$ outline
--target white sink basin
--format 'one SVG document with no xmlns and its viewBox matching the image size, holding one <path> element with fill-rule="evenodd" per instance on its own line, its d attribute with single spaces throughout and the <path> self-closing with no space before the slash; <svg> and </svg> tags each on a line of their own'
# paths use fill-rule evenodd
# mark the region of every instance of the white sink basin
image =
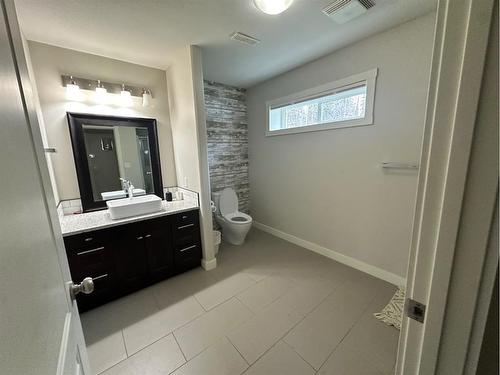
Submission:
<svg viewBox="0 0 500 375">
<path fill-rule="evenodd" d="M 162 206 L 162 199 L 155 195 L 146 195 L 144 196 L 112 200 L 106 202 L 110 215 L 113 220 L 120 219 L 133 216 L 137 216 L 157 212 L 161 210 Z"/>
</svg>

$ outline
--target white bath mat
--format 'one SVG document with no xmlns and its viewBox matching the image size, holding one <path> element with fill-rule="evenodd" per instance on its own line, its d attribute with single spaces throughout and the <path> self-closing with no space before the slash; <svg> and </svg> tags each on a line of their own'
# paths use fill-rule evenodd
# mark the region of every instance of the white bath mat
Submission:
<svg viewBox="0 0 500 375">
<path fill-rule="evenodd" d="M 405 298 L 405 287 L 399 287 L 390 301 L 384 308 L 380 313 L 375 313 L 374 316 L 386 324 L 391 325 L 399 329 L 401 328 L 402 316 L 404 308 Z"/>
</svg>

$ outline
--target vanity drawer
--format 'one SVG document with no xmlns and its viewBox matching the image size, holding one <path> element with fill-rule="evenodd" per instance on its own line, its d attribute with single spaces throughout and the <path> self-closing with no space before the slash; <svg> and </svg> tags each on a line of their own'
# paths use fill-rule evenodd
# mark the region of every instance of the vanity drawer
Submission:
<svg viewBox="0 0 500 375">
<path fill-rule="evenodd" d="M 175 245 L 183 246 L 187 244 L 192 243 L 199 241 L 199 223 L 198 210 L 186 212 L 176 215 L 173 221 L 172 230 L 173 234 L 174 244 Z"/>
<path fill-rule="evenodd" d="M 92 274 L 110 273 L 106 271 L 113 265 L 113 255 L 111 249 L 107 244 L 102 244 L 104 245 L 88 249 L 81 249 L 68 252 L 68 259 L 72 271 L 73 277 L 77 279 L 86 277 Z"/>
<path fill-rule="evenodd" d="M 110 238 L 108 230 L 101 230 L 85 233 L 64 237 L 64 241 L 67 252 L 72 253 L 78 253 L 82 252 L 96 249 L 101 247 L 105 247 L 109 246 Z"/>
<path fill-rule="evenodd" d="M 176 270 L 183 271 L 195 267 L 199 266 L 201 261 L 202 256 L 201 245 L 199 241 L 198 242 L 176 247 L 174 251 L 174 258 Z"/>
<path fill-rule="evenodd" d="M 200 235 L 198 230 L 190 230 L 188 233 L 188 231 L 180 233 L 176 233 L 176 235 L 174 235 L 174 246 L 176 249 L 180 249 L 194 244 L 200 242 Z"/>
<path fill-rule="evenodd" d="M 182 231 L 191 228 L 197 228 L 199 225 L 199 210 L 192 210 L 194 211 L 189 211 L 174 215 L 173 220 L 173 226 L 174 230 L 178 230 Z"/>
</svg>

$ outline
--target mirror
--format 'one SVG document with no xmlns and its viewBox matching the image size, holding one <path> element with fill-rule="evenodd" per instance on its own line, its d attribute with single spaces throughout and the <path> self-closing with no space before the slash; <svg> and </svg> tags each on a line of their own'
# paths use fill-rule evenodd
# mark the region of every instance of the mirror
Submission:
<svg viewBox="0 0 500 375">
<path fill-rule="evenodd" d="M 162 197 L 162 188 L 156 126 L 156 120 L 150 119 L 67 113 L 80 192 L 84 212 L 105 208 L 107 200 L 126 198 L 131 190 L 133 196 L 155 194 Z M 128 183 L 134 187 L 127 191 Z"/>
</svg>

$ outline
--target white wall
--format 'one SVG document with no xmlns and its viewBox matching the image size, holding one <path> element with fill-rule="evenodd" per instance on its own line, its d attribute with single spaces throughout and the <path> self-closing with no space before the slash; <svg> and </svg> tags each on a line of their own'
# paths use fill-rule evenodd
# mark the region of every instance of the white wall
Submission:
<svg viewBox="0 0 500 375">
<path fill-rule="evenodd" d="M 121 61 L 30 41 L 29 48 L 44 121 L 47 134 L 48 146 L 57 148 L 57 154 L 52 155 L 52 160 L 58 192 L 61 200 L 80 197 L 66 115 L 67 111 L 73 112 L 96 113 L 121 116 L 128 116 L 149 117 L 157 119 L 158 123 L 159 144 L 163 183 L 164 186 L 172 186 L 177 184 L 175 171 L 171 129 L 169 119 L 167 89 L 167 83 L 164 71 Z M 128 108 L 124 108 L 108 105 L 99 105 L 93 101 L 91 92 L 84 93 L 84 100 L 80 102 L 72 102 L 67 100 L 65 88 L 61 84 L 61 74 L 66 74 L 112 82 L 122 82 L 130 85 L 147 87 L 151 89 L 154 96 L 151 107 L 142 107 L 140 99 L 134 99 L 134 105 Z"/>
<path fill-rule="evenodd" d="M 186 46 L 171 54 L 171 63 L 166 72 L 167 80 L 169 84 L 168 89 L 170 114 L 174 143 L 174 148 L 176 171 L 179 186 L 199 192 L 200 210 L 203 251 L 203 259 L 202 264 L 205 269 L 211 269 L 216 267 L 216 261 L 214 253 L 212 234 L 212 215 L 210 207 L 210 185 L 208 171 L 206 129 L 204 109 L 202 61 L 200 48 L 194 46 Z"/>
<path fill-rule="evenodd" d="M 38 123 L 40 130 L 42 141 L 44 148 L 49 148 L 48 142 L 47 135 L 41 107 L 36 83 L 35 78 L 28 42 L 23 35 L 21 35 L 27 66 L 28 73 L 31 84 L 31 88 L 33 100 L 35 107 Z M 52 160 L 52 153 L 46 153 L 45 156 L 49 173 L 49 176 L 55 201 L 57 205 L 60 201 Z"/>
<path fill-rule="evenodd" d="M 406 271 L 417 179 L 417 172 L 389 172 L 379 168 L 382 161 L 419 161 L 433 39 L 435 15 L 430 14 L 364 40 L 249 89 L 248 101 L 251 213 L 255 221 L 331 250 L 396 276 L 404 276 Z M 265 137 L 265 102 L 374 68 L 378 68 L 373 125 L 369 126 L 269 137 Z"/>
<path fill-rule="evenodd" d="M 199 192 L 200 190 L 200 174 L 198 162 L 199 157 L 198 152 L 197 134 L 192 72 L 190 48 L 187 46 L 176 51 L 172 56 L 172 62 L 166 70 L 166 76 L 169 83 L 168 88 L 170 119 L 172 126 L 172 131 L 174 139 L 176 172 L 178 180 L 178 185 Z"/>
</svg>

